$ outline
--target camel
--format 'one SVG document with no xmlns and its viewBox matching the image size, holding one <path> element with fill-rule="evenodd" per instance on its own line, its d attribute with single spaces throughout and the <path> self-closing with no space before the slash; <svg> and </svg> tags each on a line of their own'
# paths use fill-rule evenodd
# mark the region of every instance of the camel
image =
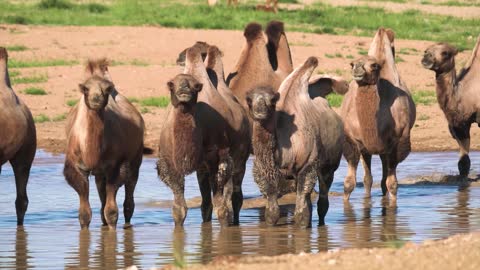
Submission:
<svg viewBox="0 0 480 270">
<path fill-rule="evenodd" d="M 134 192 L 144 151 L 144 123 L 140 114 L 130 102 L 116 90 L 108 70 L 108 62 L 105 58 L 98 60 L 89 60 L 86 67 L 86 80 L 78 86 L 82 94 L 79 102 L 69 113 L 66 126 L 67 144 L 64 171 L 64 175 L 69 185 L 78 193 L 80 202 L 79 213 L 79 221 L 82 229 L 88 228 L 91 220 L 92 214 L 89 202 L 89 176 L 94 175 L 97 188 L 101 202 L 101 217 L 103 225 L 108 225 L 110 229 L 115 229 L 118 218 L 118 207 L 116 201 L 116 195 L 119 188 L 125 184 L 125 200 L 123 206 L 125 221 L 125 227 L 129 227 L 134 210 Z"/>
<path fill-rule="evenodd" d="M 17 218 L 17 225 L 21 226 L 24 222 L 24 217 L 28 206 L 27 185 L 31 167 L 36 151 L 36 130 L 32 115 L 28 108 L 15 93 L 12 88 L 8 71 L 8 54 L 6 48 L 0 47 L 0 125 L 2 128 L 0 130 L 0 171 L 3 164 L 9 161 L 13 169 L 15 177 L 17 195 L 15 203 Z"/>
<path fill-rule="evenodd" d="M 333 180 L 334 172 L 338 167 L 341 157 L 344 138 L 342 121 L 338 115 L 331 109 L 323 96 L 309 93 L 308 81 L 319 61 L 311 56 L 305 63 L 290 74 L 284 81 L 277 92 L 270 86 L 264 87 L 257 87 L 248 92 L 246 98 L 250 115 L 253 120 L 253 130 L 252 143 L 256 157 L 254 163 L 253 173 L 255 181 L 266 198 L 265 220 L 267 224 L 272 225 L 276 224 L 279 218 L 278 193 L 279 184 L 289 176 L 295 177 L 297 192 L 295 214 L 295 223 L 302 228 L 311 226 L 312 212 L 312 205 L 310 195 L 318 178 L 320 191 L 318 205 L 319 224 L 324 224 L 324 219 L 328 209 L 328 192 Z"/>
<path fill-rule="evenodd" d="M 470 160 L 469 156 L 470 144 L 470 130 L 472 123 L 477 123 L 480 127 L 480 79 L 478 75 L 480 71 L 480 35 L 477 42 L 470 59 L 457 76 L 455 65 L 455 56 L 458 52 L 456 48 L 446 43 L 439 43 L 429 46 L 426 50 L 421 62 L 424 68 L 431 70 L 435 72 L 437 100 L 447 120 L 450 133 L 457 142 L 460 148 L 459 154 L 458 169 L 461 176 L 466 177 L 470 170 Z"/>
<path fill-rule="evenodd" d="M 157 168 L 159 177 L 172 191 L 174 195 L 172 214 L 176 226 L 183 226 L 187 212 L 187 208 L 184 196 L 184 176 L 196 170 L 202 197 L 202 215 L 204 223 L 210 221 L 212 209 L 211 192 L 213 192 L 213 208 L 221 225 L 228 225 L 230 217 L 224 192 L 225 186 L 232 177 L 234 169 L 230 146 L 235 138 L 229 138 L 230 134 L 235 131 L 230 130 L 229 123 L 233 123 L 232 112 L 224 98 L 211 82 L 209 75 L 215 73 L 218 79 L 217 83 L 221 81 L 219 70 L 221 66 L 217 64 L 218 57 L 211 54 L 207 56 L 210 68 L 208 73 L 200 53 L 199 47 L 194 46 L 186 50 L 184 74 L 180 74 L 167 83 L 172 102 L 168 110 L 167 118 L 161 129 L 160 138 L 159 158 L 157 162 Z M 232 201 L 234 210 L 240 210 L 243 198 L 238 198 Z"/>
<path fill-rule="evenodd" d="M 411 150 L 410 131 L 414 124 L 416 111 L 412 98 L 405 84 L 400 78 L 395 66 L 394 58 L 393 31 L 380 28 L 377 32 L 372 43 L 367 57 L 351 63 L 354 80 L 350 85 L 349 90 L 342 103 L 341 114 L 344 121 L 346 139 L 344 149 L 344 155 L 348 163 L 348 171 L 344 183 L 344 200 L 348 200 L 356 184 L 356 172 L 359 160 L 361 155 L 365 174 L 363 179 L 366 198 L 371 196 L 372 177 L 371 172 L 371 156 L 378 153 L 382 161 L 383 172 L 381 184 L 384 197 L 388 191 L 392 203 L 396 203 L 397 195 L 397 189 L 396 166 L 407 157 Z M 363 87 L 367 84 L 376 86 L 368 87 Z"/>
</svg>

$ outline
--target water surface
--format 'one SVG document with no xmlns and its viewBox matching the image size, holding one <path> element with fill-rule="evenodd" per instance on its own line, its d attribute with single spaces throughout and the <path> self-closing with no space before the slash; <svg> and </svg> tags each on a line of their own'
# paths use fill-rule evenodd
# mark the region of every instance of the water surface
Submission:
<svg viewBox="0 0 480 270">
<path fill-rule="evenodd" d="M 0 183 L 0 268 L 77 269 L 113 269 L 126 267 L 134 264 L 146 269 L 167 264 L 183 264 L 206 263 L 219 256 L 264 255 L 275 255 L 287 253 L 316 252 L 349 247 L 374 247 L 397 246 L 407 241 L 421 242 L 426 239 L 439 239 L 453 234 L 480 230 L 480 188 L 454 185 L 427 185 L 423 184 L 399 185 L 398 208 L 390 208 L 382 201 L 380 188 L 375 184 L 372 194 L 372 199 L 363 199 L 363 188 L 359 187 L 353 192 L 350 203 L 344 204 L 341 196 L 330 196 L 330 209 L 326 219 L 327 226 L 317 227 L 318 219 L 314 203 L 313 228 L 304 230 L 295 228 L 292 223 L 294 205 L 282 207 L 281 225 L 273 228 L 264 225 L 262 209 L 247 209 L 241 211 L 241 226 L 221 228 L 217 222 L 202 224 L 200 209 L 190 209 L 183 229 L 175 229 L 169 208 L 154 207 L 153 201 L 171 200 L 172 196 L 166 186 L 156 178 L 155 159 L 144 159 L 135 195 L 136 207 L 132 221 L 134 228 L 127 230 L 121 229 L 124 214 L 120 214 L 119 227 L 115 232 L 102 229 L 99 213 L 100 205 L 93 178 L 90 182 L 90 198 L 93 214 L 90 230 L 81 231 L 77 219 L 78 197 L 74 190 L 68 186 L 62 175 L 63 157 L 39 151 L 33 167 L 28 187 L 30 205 L 26 215 L 24 228 L 17 229 L 14 204 L 15 198 L 15 187 L 12 169 L 7 165 L 3 165 Z M 398 168 L 398 179 L 433 174 L 456 174 L 458 153 L 450 152 L 435 153 L 412 153 Z M 250 158 L 244 183 L 244 195 L 248 198 L 260 196 L 251 174 L 252 160 Z M 343 193 L 343 179 L 346 173 L 346 164 L 343 160 L 341 166 L 336 173 L 332 191 Z M 190 175 L 186 181 L 186 198 L 197 197 L 199 193 L 195 175 Z M 372 162 L 375 183 L 379 181 L 381 174 L 380 159 L 374 158 Z M 480 152 L 475 152 L 471 154 L 472 168 L 477 171 L 480 167 Z M 120 210 L 123 203 L 124 193 L 122 187 L 117 198 Z M 362 172 L 360 168 L 358 182 L 361 182 Z"/>
</svg>

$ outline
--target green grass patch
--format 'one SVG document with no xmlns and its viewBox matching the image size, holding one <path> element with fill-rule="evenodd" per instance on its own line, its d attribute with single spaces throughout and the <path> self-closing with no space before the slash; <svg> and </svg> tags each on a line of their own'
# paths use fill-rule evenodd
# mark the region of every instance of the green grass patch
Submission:
<svg viewBox="0 0 480 270">
<path fill-rule="evenodd" d="M 150 113 L 150 109 L 146 107 L 141 107 L 140 110 L 141 114 L 143 114 Z"/>
<path fill-rule="evenodd" d="M 430 105 L 436 102 L 436 93 L 433 91 L 422 90 L 412 91 L 412 97 L 415 103 L 415 104 Z"/>
<path fill-rule="evenodd" d="M 308 42 L 303 42 L 304 41 L 300 42 L 292 42 L 288 45 L 293 46 L 306 47 L 310 47 L 314 46 L 313 44 Z"/>
<path fill-rule="evenodd" d="M 13 60 L 9 60 L 9 67 L 12 68 L 25 68 L 40 67 L 61 66 L 70 66 L 79 64 L 79 62 L 75 60 L 65 60 L 61 59 L 51 60 L 35 60 L 27 61 L 19 60 L 11 59 Z"/>
<path fill-rule="evenodd" d="M 12 84 L 18 84 L 37 83 L 43 83 L 48 81 L 48 77 L 45 73 L 45 75 L 34 75 L 26 77 L 18 77 L 19 74 L 20 76 L 20 73 L 19 72 L 17 76 L 13 76 L 10 73 L 10 76 Z"/>
<path fill-rule="evenodd" d="M 128 97 L 127 99 L 132 103 L 139 103 L 139 99 L 135 97 Z"/>
<path fill-rule="evenodd" d="M 401 63 L 406 61 L 405 60 L 399 56 L 396 56 L 395 58 L 395 62 L 397 63 Z"/>
<path fill-rule="evenodd" d="M 145 98 L 140 100 L 140 105 L 145 106 L 154 107 L 158 107 L 162 108 L 167 107 L 170 103 L 170 98 L 166 96 L 161 96 L 159 97 L 151 97 Z"/>
<path fill-rule="evenodd" d="M 29 49 L 25 46 L 21 45 L 11 45 L 13 46 L 8 46 L 5 48 L 9 51 L 24 51 Z"/>
<path fill-rule="evenodd" d="M 368 54 L 368 50 L 364 49 L 358 49 L 358 54 L 361 55 L 367 55 Z"/>
<path fill-rule="evenodd" d="M 410 55 L 419 53 L 418 52 L 418 50 L 414 48 L 401 48 L 396 52 L 399 54 Z"/>
<path fill-rule="evenodd" d="M 21 75 L 21 72 L 19 71 L 14 70 L 16 71 L 9 71 L 9 75 L 10 79 L 12 79 Z"/>
<path fill-rule="evenodd" d="M 56 116 L 51 119 L 53 122 L 57 122 L 62 121 L 66 119 L 67 115 L 66 113 L 62 113 L 64 114 L 60 114 Z"/>
<path fill-rule="evenodd" d="M 132 59 L 134 60 L 124 61 L 112 60 L 111 62 L 111 66 L 132 65 L 135 66 L 147 66 L 151 65 L 147 62 L 142 60 L 136 59 Z"/>
<path fill-rule="evenodd" d="M 70 107 L 72 107 L 76 105 L 79 101 L 79 99 L 69 99 L 71 100 L 67 100 L 66 105 Z"/>
<path fill-rule="evenodd" d="M 340 107 L 342 103 L 344 97 L 341 95 L 334 93 L 332 93 L 326 96 L 327 100 L 329 103 L 331 107 Z"/>
<path fill-rule="evenodd" d="M 31 87 L 23 90 L 24 93 L 28 95 L 47 95 L 47 93 L 44 89 L 36 87 Z"/>
<path fill-rule="evenodd" d="M 381 26 L 394 29 L 398 38 L 448 42 L 462 49 L 470 49 L 474 46 L 475 40 L 466 38 L 472 36 L 476 37 L 480 31 L 480 26 L 477 19 L 469 19 L 433 14 L 429 14 L 414 10 L 410 10 L 399 13 L 394 13 L 381 8 L 361 6 L 335 7 L 321 3 L 316 3 L 297 10 L 282 9 L 278 14 L 256 11 L 254 2 L 248 2 L 233 9 L 225 4 L 221 4 L 211 7 L 203 0 L 192 0 L 186 5 L 182 2 L 168 0 L 162 1 L 151 0 L 133 1 L 113 1 L 108 6 L 99 4 L 68 1 L 48 1 L 44 0 L 39 3 L 32 1 L 0 1 L 0 23 L 8 23 L 43 25 L 126 25 L 130 26 L 153 25 L 168 27 L 203 29 L 243 29 L 248 22 L 256 21 L 264 24 L 273 19 L 284 21 L 288 31 L 295 31 L 334 34 L 343 34 L 372 37 L 376 30 Z"/>
<path fill-rule="evenodd" d="M 41 114 L 36 116 L 35 115 L 34 119 L 33 119 L 35 123 L 40 123 L 49 122 L 50 120 L 50 118 L 46 115 L 45 114 Z"/>
<path fill-rule="evenodd" d="M 354 56 L 350 54 L 345 57 L 348 59 L 354 59 Z"/>
<path fill-rule="evenodd" d="M 427 115 L 423 114 L 421 116 L 420 114 L 417 118 L 417 120 L 422 121 L 424 121 L 429 119 L 431 118 Z"/>
</svg>

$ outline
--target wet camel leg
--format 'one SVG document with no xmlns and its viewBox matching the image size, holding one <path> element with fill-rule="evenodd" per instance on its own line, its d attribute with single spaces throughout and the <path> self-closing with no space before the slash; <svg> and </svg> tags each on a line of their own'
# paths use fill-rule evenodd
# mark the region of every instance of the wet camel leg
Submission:
<svg viewBox="0 0 480 270">
<path fill-rule="evenodd" d="M 470 125 L 464 125 L 457 127 L 449 126 L 450 133 L 456 140 L 460 148 L 459 152 L 460 156 L 458 163 L 458 167 L 460 175 L 467 178 L 470 168 L 470 160 L 469 156 L 470 144 Z"/>
<path fill-rule="evenodd" d="M 372 155 L 367 153 L 362 153 L 362 163 L 364 170 L 364 176 L 363 180 L 365 192 L 365 197 L 371 197 L 371 189 L 373 181 L 373 179 L 371 171 L 371 163 Z"/>
<path fill-rule="evenodd" d="M 125 198 L 123 206 L 124 215 L 125 221 L 124 228 L 127 228 L 131 226 L 131 219 L 133 215 L 135 207 L 134 197 L 134 193 L 136 185 L 138 181 L 139 170 L 139 166 L 130 166 L 127 179 L 126 178 L 125 189 Z"/>
<path fill-rule="evenodd" d="M 95 181 L 97 189 L 101 203 L 101 208 L 100 213 L 103 227 L 107 225 L 107 222 L 105 218 L 104 212 L 106 201 L 106 180 L 104 177 L 104 176 L 97 175 L 96 177 L 95 175 Z"/>
<path fill-rule="evenodd" d="M 17 225 L 21 226 L 24 222 L 24 217 L 28 207 L 28 203 L 27 186 L 30 173 L 31 166 L 35 155 L 36 148 L 36 144 L 28 144 L 19 151 L 14 158 L 10 160 L 15 176 L 17 197 L 15 203 L 16 207 L 17 219 Z"/>
<path fill-rule="evenodd" d="M 387 192 L 387 187 L 386 183 L 388 172 L 388 167 L 387 158 L 386 154 L 381 154 L 380 157 L 382 164 L 382 179 L 381 181 L 382 195 L 385 196 Z"/>
<path fill-rule="evenodd" d="M 242 184 L 246 168 L 245 164 L 239 166 L 242 168 L 240 168 L 236 167 L 236 172 L 234 173 L 232 181 L 233 181 L 233 190 L 231 198 L 233 211 L 233 224 L 238 226 L 239 222 L 240 210 L 241 210 L 243 203 L 243 199 Z"/>
<path fill-rule="evenodd" d="M 335 170 L 329 167 L 322 169 L 317 173 L 318 177 L 319 187 L 319 195 L 317 205 L 317 211 L 319 218 L 319 226 L 324 225 L 325 223 L 325 217 L 327 213 L 329 208 L 329 204 L 328 193 L 332 183 L 333 183 L 334 174 Z"/>
<path fill-rule="evenodd" d="M 118 207 L 116 201 L 116 196 L 118 189 L 117 185 L 114 182 L 111 178 L 109 180 L 107 177 L 106 190 L 106 203 L 104 211 L 104 215 L 108 225 L 110 229 L 115 229 L 117 224 L 118 218 Z"/>
<path fill-rule="evenodd" d="M 216 214 L 219 221 L 222 225 L 228 225 L 229 221 L 229 212 L 224 194 L 224 188 L 227 182 L 232 176 L 232 171 L 233 163 L 232 159 L 227 155 L 228 151 L 225 151 L 220 160 L 216 174 L 211 171 L 210 173 L 216 176 L 212 185 L 213 197 L 213 206 Z"/>
<path fill-rule="evenodd" d="M 213 208 L 211 194 L 211 189 L 208 170 L 206 168 L 202 168 L 197 170 L 197 178 L 201 194 L 202 200 L 201 206 L 201 210 L 203 222 L 210 222 L 212 218 L 212 214 Z"/>
<path fill-rule="evenodd" d="M 345 142 L 344 149 L 344 155 L 347 161 L 348 165 L 348 169 L 347 174 L 344 181 L 344 201 L 349 201 L 350 196 L 354 189 L 356 184 L 356 173 L 359 161 L 360 155 L 356 145 L 348 140 L 348 137 Z"/>
<path fill-rule="evenodd" d="M 88 174 L 85 172 L 81 172 L 74 166 L 69 162 L 67 157 L 64 169 L 64 174 L 66 179 L 70 186 L 72 186 L 78 194 L 80 199 L 79 214 L 79 221 L 82 229 L 84 228 L 88 228 L 91 221 L 92 214 L 91 209 L 89 202 L 89 183 Z"/>
<path fill-rule="evenodd" d="M 395 204 L 397 199 L 397 191 L 398 185 L 396 173 L 396 169 L 398 164 L 397 159 L 397 154 L 394 150 L 387 158 L 387 163 L 388 167 L 387 172 L 386 186 L 389 193 L 389 195 L 391 203 Z"/>
<path fill-rule="evenodd" d="M 297 179 L 297 192 L 296 196 L 295 219 L 295 224 L 301 228 L 306 228 L 311 227 L 312 213 L 311 192 L 316 182 L 316 170 L 313 168 L 308 170 L 308 172 L 300 174 Z"/>
</svg>

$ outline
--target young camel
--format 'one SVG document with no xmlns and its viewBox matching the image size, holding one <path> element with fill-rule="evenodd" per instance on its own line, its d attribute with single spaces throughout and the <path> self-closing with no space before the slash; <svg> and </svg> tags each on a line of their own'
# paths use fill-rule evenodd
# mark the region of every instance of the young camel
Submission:
<svg viewBox="0 0 480 270">
<path fill-rule="evenodd" d="M 279 218 L 278 193 L 279 184 L 291 175 L 296 179 L 297 195 L 295 213 L 295 222 L 299 227 L 311 227 L 312 207 L 310 196 L 318 177 L 320 191 L 318 205 L 319 224 L 324 224 L 324 219 L 328 209 L 328 192 L 333 180 L 333 175 L 339 164 L 341 157 L 344 138 L 342 120 L 329 106 L 327 101 L 322 97 L 312 98 L 308 88 L 308 81 L 318 62 L 317 58 L 311 57 L 284 80 L 277 94 L 271 87 L 257 87 L 248 93 L 246 99 L 251 117 L 254 121 L 252 142 L 256 158 L 254 164 L 253 174 L 256 182 L 267 199 L 265 214 L 266 223 L 270 225 L 276 224 Z"/>
<path fill-rule="evenodd" d="M 0 171 L 3 164 L 9 161 L 14 171 L 15 177 L 17 196 L 15 203 L 17 216 L 17 225 L 23 225 L 24 221 L 24 217 L 28 206 L 27 185 L 31 167 L 36 151 L 36 131 L 34 122 L 30 111 L 26 105 L 20 100 L 11 87 L 8 69 L 8 56 L 6 48 L 0 47 L 0 127 Z"/>
<path fill-rule="evenodd" d="M 382 161 L 383 173 L 381 184 L 384 197 L 388 191 L 393 203 L 396 202 L 397 189 L 396 166 L 407 157 L 411 149 L 410 132 L 415 120 L 415 106 L 406 85 L 400 78 L 395 65 L 394 58 L 393 31 L 381 28 L 377 32 L 370 47 L 369 54 L 370 58 L 363 58 L 359 61 L 351 63 L 354 80 L 350 83 L 350 88 L 342 103 L 341 110 L 342 119 L 344 119 L 346 139 L 344 150 L 344 155 L 348 163 L 348 170 L 344 185 L 344 199 L 348 200 L 356 184 L 356 172 L 359 160 L 361 155 L 365 171 L 364 182 L 366 197 L 371 197 L 372 176 L 371 171 L 371 156 L 378 153 Z M 371 76 L 369 72 L 378 73 L 377 87 L 368 91 L 363 91 L 358 87 L 362 84 L 364 76 Z"/>
<path fill-rule="evenodd" d="M 427 48 L 423 57 L 422 62 L 423 67 L 435 72 L 437 100 L 448 121 L 450 133 L 457 142 L 460 148 L 460 158 L 458 162 L 458 167 L 460 175 L 466 177 L 470 170 L 470 160 L 469 156 L 470 144 L 470 129 L 472 124 L 477 123 L 480 127 L 480 77 L 477 75 L 480 74 L 480 35 L 472 54 L 470 60 L 460 72 L 458 76 L 456 75 L 455 60 L 457 49 L 445 43 L 441 43 L 435 44 Z"/>
<path fill-rule="evenodd" d="M 115 89 L 107 69 L 108 64 L 105 59 L 95 61 L 89 60 L 86 69 L 87 79 L 79 85 L 82 96 L 79 102 L 70 112 L 67 121 L 67 143 L 64 173 L 66 180 L 77 192 L 80 200 L 79 219 L 82 228 L 88 228 L 92 215 L 89 200 L 89 176 L 94 175 L 102 206 L 101 211 L 102 224 L 114 230 L 118 219 L 118 209 L 116 201 L 116 195 L 119 188 L 125 184 L 125 198 L 124 205 L 125 227 L 129 226 L 134 210 L 134 191 L 137 181 L 143 153 L 144 123 L 140 114 L 130 102 Z"/>
<path fill-rule="evenodd" d="M 211 203 L 210 194 L 213 190 L 213 207 L 221 224 L 229 224 L 229 213 L 224 194 L 224 188 L 228 180 L 232 178 L 233 163 L 230 154 L 228 131 L 231 115 L 228 105 L 224 99 L 211 82 L 202 58 L 200 49 L 194 46 L 186 50 L 185 72 L 168 82 L 172 103 L 168 110 L 167 118 L 160 132 L 159 155 L 157 167 L 159 177 L 172 191 L 174 195 L 174 201 L 172 213 L 176 226 L 183 226 L 187 211 L 187 207 L 184 196 L 185 175 L 196 171 L 202 195 L 202 216 L 205 223 L 211 219 Z"/>
</svg>

